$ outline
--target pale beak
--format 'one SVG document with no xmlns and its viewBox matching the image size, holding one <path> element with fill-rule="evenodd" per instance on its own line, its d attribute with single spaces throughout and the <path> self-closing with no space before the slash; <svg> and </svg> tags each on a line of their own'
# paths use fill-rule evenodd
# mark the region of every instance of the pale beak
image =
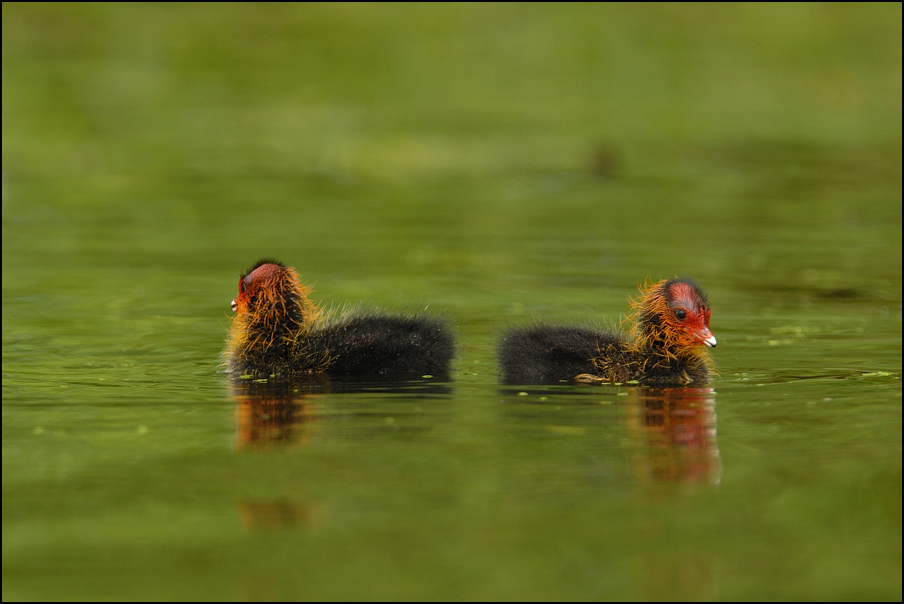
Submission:
<svg viewBox="0 0 904 604">
<path fill-rule="evenodd" d="M 231 307 L 233 312 L 235 312 L 237 308 L 237 302 L 235 298 L 231 303 Z"/>
<path fill-rule="evenodd" d="M 699 330 L 693 332 L 693 336 L 702 343 L 709 347 L 716 347 L 717 341 L 708 328 L 704 327 Z"/>
</svg>

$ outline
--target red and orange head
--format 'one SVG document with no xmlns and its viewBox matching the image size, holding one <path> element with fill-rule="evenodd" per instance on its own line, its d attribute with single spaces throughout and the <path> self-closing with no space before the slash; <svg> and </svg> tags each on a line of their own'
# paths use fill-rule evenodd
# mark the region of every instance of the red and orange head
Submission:
<svg viewBox="0 0 904 604">
<path fill-rule="evenodd" d="M 287 315 L 298 324 L 306 324 L 319 316 L 319 311 L 307 298 L 312 289 L 301 284 L 299 276 L 293 268 L 272 260 L 261 260 L 239 278 L 238 295 L 232 302 L 232 308 L 236 313 L 236 319 L 241 319 L 262 321 L 285 319 Z"/>
<path fill-rule="evenodd" d="M 641 289 L 641 298 L 632 301 L 639 338 L 643 341 L 654 340 L 664 341 L 665 345 L 681 348 L 688 348 L 703 345 L 710 347 L 716 347 L 716 340 L 709 328 L 711 312 L 706 296 L 700 288 L 692 280 L 675 278 L 648 284 Z"/>
</svg>

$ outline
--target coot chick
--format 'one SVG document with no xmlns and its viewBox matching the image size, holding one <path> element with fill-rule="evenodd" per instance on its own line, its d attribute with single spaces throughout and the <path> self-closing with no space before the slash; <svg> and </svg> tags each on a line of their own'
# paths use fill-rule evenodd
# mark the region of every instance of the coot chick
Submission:
<svg viewBox="0 0 904 604">
<path fill-rule="evenodd" d="M 303 376 L 324 376 L 332 378 L 412 378 L 427 375 L 438 377 L 447 376 L 454 351 L 454 340 L 445 323 L 437 318 L 363 312 L 349 312 L 327 317 L 308 297 L 313 290 L 302 284 L 295 269 L 273 260 L 261 260 L 239 278 L 239 295 L 231 302 L 235 314 L 224 354 L 229 374 L 236 377 L 270 378 L 291 378 Z"/>
<path fill-rule="evenodd" d="M 709 329 L 711 311 L 705 294 L 692 280 L 676 279 L 658 281 L 641 288 L 641 298 L 632 301 L 633 326 L 629 334 L 611 333 L 589 328 L 545 325 L 513 329 L 504 334 L 498 353 L 503 379 L 509 383 L 544 383 L 564 381 L 616 384 L 630 382 L 661 385 L 681 385 L 706 382 L 713 371 L 713 366 L 705 347 L 716 347 L 716 340 Z"/>
</svg>

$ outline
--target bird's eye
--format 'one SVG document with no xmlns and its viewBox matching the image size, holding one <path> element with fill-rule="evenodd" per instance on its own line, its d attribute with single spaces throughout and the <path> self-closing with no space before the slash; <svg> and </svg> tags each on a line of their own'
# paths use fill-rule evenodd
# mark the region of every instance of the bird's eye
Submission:
<svg viewBox="0 0 904 604">
<path fill-rule="evenodd" d="M 679 319 L 677 320 L 684 321 L 686 318 L 686 311 L 682 309 L 679 309 L 675 311 L 675 316 Z"/>
<path fill-rule="evenodd" d="M 244 281 L 242 278 L 239 283 L 239 292 L 240 294 L 244 294 L 246 286 Z"/>
</svg>

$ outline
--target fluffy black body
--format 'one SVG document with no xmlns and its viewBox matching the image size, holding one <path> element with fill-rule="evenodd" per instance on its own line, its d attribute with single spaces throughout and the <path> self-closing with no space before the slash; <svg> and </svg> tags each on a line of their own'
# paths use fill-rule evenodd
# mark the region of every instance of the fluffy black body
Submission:
<svg viewBox="0 0 904 604">
<path fill-rule="evenodd" d="M 622 342 L 617 336 L 589 328 L 542 325 L 525 328 L 512 329 L 503 336 L 498 355 L 504 380 L 508 383 L 553 383 L 561 381 L 572 382 L 577 375 L 596 373 L 594 358 L 598 356 L 600 350 Z"/>
<path fill-rule="evenodd" d="M 580 376 L 577 381 L 618 383 L 638 382 L 650 385 L 674 385 L 706 382 L 710 375 L 710 368 L 705 358 L 673 351 L 654 341 L 639 348 L 617 335 L 587 328 L 560 326 L 536 326 L 511 330 L 504 335 L 498 353 L 503 380 L 510 384 L 542 384 L 565 382 L 572 383 Z"/>
<path fill-rule="evenodd" d="M 313 328 L 308 335 L 309 352 L 313 357 L 326 359 L 322 373 L 332 377 L 418 377 L 424 375 L 439 377 L 448 376 L 450 363 L 454 353 L 454 340 L 444 322 L 438 319 L 425 317 L 370 314 L 337 319 L 335 322 Z"/>
</svg>

